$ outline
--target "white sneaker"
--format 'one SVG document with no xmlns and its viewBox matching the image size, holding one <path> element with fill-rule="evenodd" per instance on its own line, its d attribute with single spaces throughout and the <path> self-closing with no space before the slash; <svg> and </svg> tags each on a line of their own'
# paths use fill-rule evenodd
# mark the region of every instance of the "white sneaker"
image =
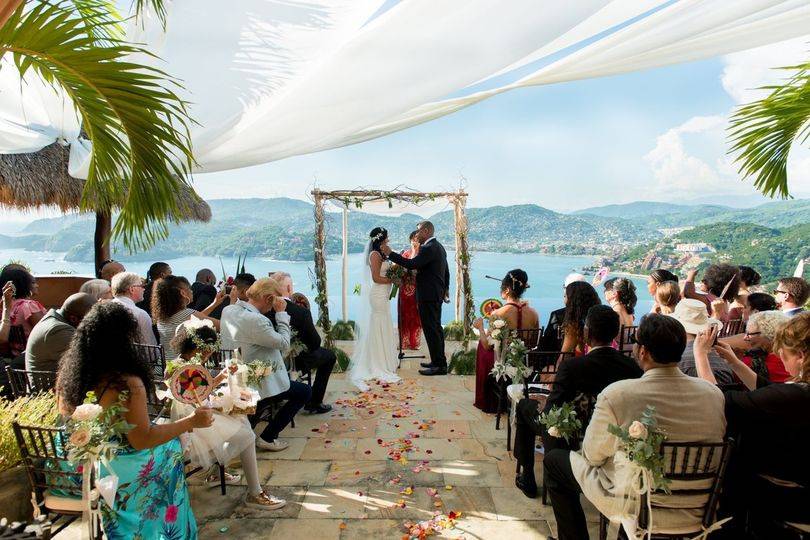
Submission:
<svg viewBox="0 0 810 540">
<path fill-rule="evenodd" d="M 282 451 L 289 447 L 289 443 L 281 440 L 277 439 L 271 442 L 266 441 L 257 436 L 256 443 L 256 447 L 260 449 L 269 451 L 273 452 L 277 452 Z"/>
<path fill-rule="evenodd" d="M 245 506 L 256 508 L 267 510 L 277 510 L 287 505 L 285 500 L 268 494 L 263 491 L 255 496 L 248 494 L 245 499 Z"/>
</svg>

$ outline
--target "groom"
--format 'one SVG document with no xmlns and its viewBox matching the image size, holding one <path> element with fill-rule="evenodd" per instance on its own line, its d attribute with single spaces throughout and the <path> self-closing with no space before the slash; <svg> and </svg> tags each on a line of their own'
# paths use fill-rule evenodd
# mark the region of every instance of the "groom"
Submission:
<svg viewBox="0 0 810 540">
<path fill-rule="evenodd" d="M 407 269 L 417 270 L 416 281 L 416 296 L 419 313 L 432 362 L 421 364 L 427 369 L 419 370 L 420 374 L 429 376 L 447 374 L 447 366 L 443 328 L 441 324 L 442 303 L 449 297 L 449 272 L 446 252 L 443 246 L 434 238 L 434 225 L 428 221 L 422 221 L 417 226 L 416 237 L 421 245 L 418 255 L 411 259 L 405 258 L 394 252 L 387 245 L 382 249 L 391 261 Z"/>
</svg>

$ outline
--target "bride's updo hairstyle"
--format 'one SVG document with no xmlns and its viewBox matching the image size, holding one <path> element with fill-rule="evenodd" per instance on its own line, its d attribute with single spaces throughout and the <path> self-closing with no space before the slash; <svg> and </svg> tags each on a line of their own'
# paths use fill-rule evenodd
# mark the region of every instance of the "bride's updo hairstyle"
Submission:
<svg viewBox="0 0 810 540">
<path fill-rule="evenodd" d="M 388 238 L 388 233 L 387 229 L 380 227 L 375 227 L 370 233 L 370 247 L 369 252 L 376 251 L 382 255 L 381 246 L 384 241 Z"/>
<path fill-rule="evenodd" d="M 514 269 L 507 273 L 501 283 L 501 292 L 509 291 L 510 296 L 516 299 L 520 299 L 529 287 L 527 273 L 521 269 Z"/>
</svg>

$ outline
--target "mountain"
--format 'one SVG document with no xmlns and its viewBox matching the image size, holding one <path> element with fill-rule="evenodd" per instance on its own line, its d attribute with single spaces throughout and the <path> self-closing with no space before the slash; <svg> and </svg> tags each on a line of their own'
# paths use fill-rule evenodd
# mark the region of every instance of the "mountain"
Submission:
<svg viewBox="0 0 810 540">
<path fill-rule="evenodd" d="M 659 202 L 639 201 L 626 204 L 616 204 L 583 209 L 571 213 L 574 215 L 592 215 L 627 219 L 642 218 L 647 218 L 650 216 L 658 216 L 688 213 L 698 211 L 720 212 L 725 211 L 732 210 L 732 208 L 727 206 L 709 205 L 688 205 Z"/>
<path fill-rule="evenodd" d="M 624 218 L 636 224 L 657 228 L 678 228 L 719 223 L 752 223 L 772 227 L 787 227 L 810 222 L 810 199 L 796 199 L 783 201 L 773 201 L 751 208 L 736 208 L 720 205 L 689 205 L 653 202 L 640 202 L 583 209 L 573 214 L 578 216 L 589 215 Z"/>
<path fill-rule="evenodd" d="M 286 198 L 269 199 L 225 199 L 208 201 L 212 211 L 211 223 L 189 223 L 170 226 L 168 238 L 147 251 L 128 255 L 122 246 L 114 244 L 112 250 L 115 257 L 126 260 L 147 260 L 166 259 L 189 255 L 232 255 L 247 252 L 249 256 L 291 260 L 306 260 L 312 257 L 314 229 L 313 205 L 309 202 Z M 620 219 L 590 215 L 565 215 L 534 205 L 518 205 L 467 209 L 471 249 L 514 252 L 541 251 L 552 253 L 581 254 L 604 253 L 660 238 L 661 234 L 652 228 Z M 26 232 L 43 231 L 49 234 L 28 235 L 16 238 L 0 236 L 0 248 L 25 246 L 29 249 L 65 252 L 67 260 L 92 261 L 94 216 L 73 214 L 65 217 L 34 221 L 26 228 Z M 408 235 L 422 218 L 416 215 L 382 216 L 355 210 L 349 216 L 349 252 L 361 252 L 367 242 L 369 230 L 377 226 L 387 227 L 394 246 L 406 246 Z M 341 249 L 341 214 L 326 212 L 327 254 L 339 254 Z M 431 217 L 437 228 L 437 234 L 451 249 L 454 244 L 454 217 L 452 211 L 443 211 Z"/>
</svg>

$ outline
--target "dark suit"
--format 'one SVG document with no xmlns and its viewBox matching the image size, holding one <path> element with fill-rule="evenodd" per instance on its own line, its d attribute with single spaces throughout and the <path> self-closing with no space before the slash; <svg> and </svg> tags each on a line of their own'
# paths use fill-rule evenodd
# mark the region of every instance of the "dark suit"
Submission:
<svg viewBox="0 0 810 540">
<path fill-rule="evenodd" d="M 308 348 L 295 359 L 296 367 L 305 373 L 315 369 L 316 373 L 312 388 L 312 396 L 308 405 L 313 406 L 320 405 L 323 400 L 330 375 L 336 362 L 336 356 L 334 352 L 321 347 L 321 338 L 313 322 L 312 316 L 309 310 L 286 299 L 286 306 L 285 310 L 290 316 L 290 326 L 297 333 L 296 337 Z M 266 314 L 275 325 L 275 311 L 271 311 Z"/>
<path fill-rule="evenodd" d="M 642 371 L 635 361 L 611 347 L 600 347 L 583 356 L 569 358 L 560 363 L 551 392 L 546 401 L 544 412 L 548 412 L 554 406 L 558 407 L 567 402 L 572 402 L 582 395 L 595 397 L 605 388 L 616 381 L 641 377 Z M 568 447 L 564 439 L 548 436 L 543 426 L 537 420 L 538 401 L 524 398 L 520 400 L 517 407 L 516 428 L 514 454 L 524 472 L 533 471 L 535 436 L 541 434 L 546 452 L 554 448 Z"/>
<path fill-rule="evenodd" d="M 559 330 L 564 320 L 565 312 L 565 307 L 550 312 L 548 323 L 545 328 L 540 343 L 541 350 L 548 351 L 560 351 L 562 344 L 562 340 L 559 339 Z"/>
<path fill-rule="evenodd" d="M 444 350 L 445 346 L 443 328 L 441 322 L 441 315 L 442 305 L 448 294 L 450 277 L 445 248 L 433 237 L 421 246 L 418 254 L 413 258 L 409 259 L 393 252 L 389 255 L 389 259 L 395 263 L 405 268 L 417 271 L 416 278 L 416 293 L 417 305 L 432 363 L 436 367 L 446 369 L 447 363 Z"/>
</svg>

